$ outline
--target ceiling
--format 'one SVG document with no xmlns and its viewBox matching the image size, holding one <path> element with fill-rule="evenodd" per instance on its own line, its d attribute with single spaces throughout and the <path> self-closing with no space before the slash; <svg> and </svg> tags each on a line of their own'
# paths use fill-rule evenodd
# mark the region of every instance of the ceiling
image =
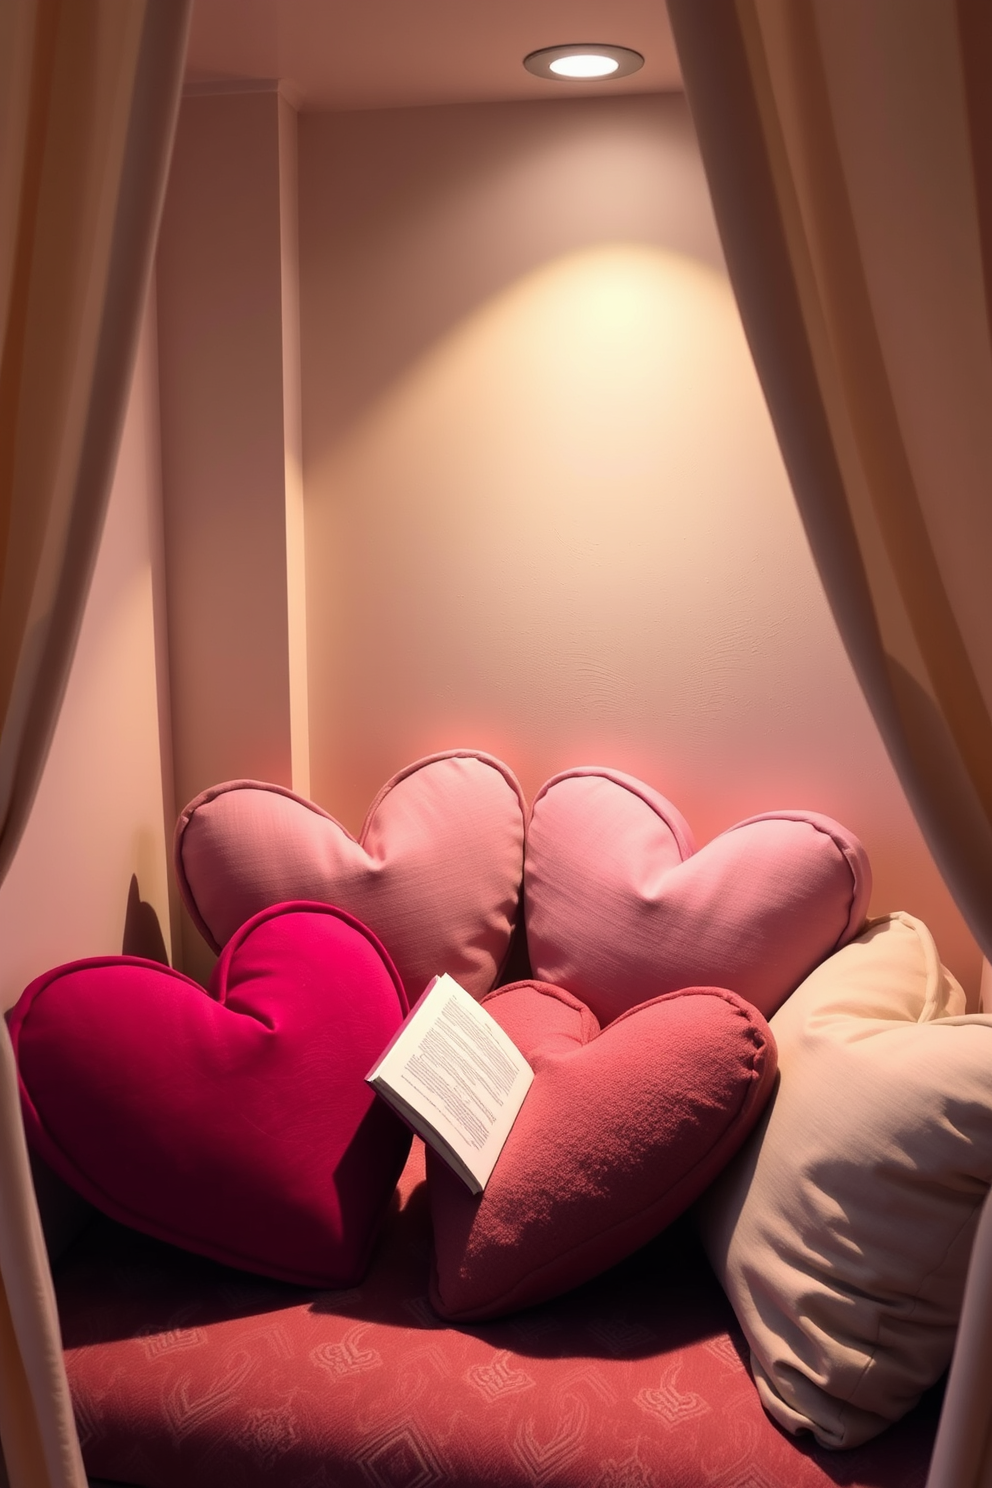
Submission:
<svg viewBox="0 0 992 1488">
<path fill-rule="evenodd" d="M 242 79 L 281 79 L 295 106 L 305 111 L 350 110 L 455 103 L 573 97 L 672 90 L 682 86 L 664 0 L 195 0 L 187 62 L 188 83 L 233 82 Z M 533 49 L 573 42 L 614 43 L 642 52 L 646 66 L 625 79 L 595 83 L 538 79 L 523 69 L 522 58 Z"/>
</svg>

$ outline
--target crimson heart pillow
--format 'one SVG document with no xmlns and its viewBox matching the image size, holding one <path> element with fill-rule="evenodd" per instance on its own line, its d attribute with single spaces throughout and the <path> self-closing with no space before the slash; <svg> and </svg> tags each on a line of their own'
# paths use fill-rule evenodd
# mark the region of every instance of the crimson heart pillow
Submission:
<svg viewBox="0 0 992 1488">
<path fill-rule="evenodd" d="M 531 1064 L 535 1078 L 482 1196 L 473 1196 L 440 1158 L 428 1151 L 428 1181 L 436 1255 L 429 1299 L 444 1318 L 461 1321 L 489 1318 L 543 1301 L 584 1282 L 648 1241 L 693 1202 L 727 1163 L 753 1127 L 771 1092 L 776 1066 L 775 1044 L 762 1015 L 733 993 L 713 988 L 693 988 L 662 996 L 624 1014 L 603 1030 L 588 1007 L 564 990 L 530 980 L 499 989 L 484 1004 Z"/>
<path fill-rule="evenodd" d="M 216 951 L 246 919 L 268 905 L 291 899 L 317 900 L 341 906 L 369 926 L 390 951 L 412 1004 L 433 976 L 445 970 L 477 998 L 492 988 L 506 956 L 517 913 L 522 871 L 525 808 L 519 786 L 508 768 L 487 754 L 457 750 L 423 759 L 392 777 L 375 798 L 357 840 L 320 807 L 280 786 L 241 780 L 218 785 L 197 796 L 180 815 L 175 835 L 175 866 L 182 896 L 193 920 Z"/>
<path fill-rule="evenodd" d="M 528 824 L 524 884 L 527 939 L 533 976 L 568 989 L 590 1007 L 602 1024 L 647 999 L 693 984 L 728 987 L 770 1017 L 814 967 L 861 931 L 871 895 L 871 874 L 866 852 L 853 834 L 827 816 L 799 811 L 769 813 L 742 821 L 696 852 L 689 826 L 671 804 L 651 788 L 619 772 L 587 766 L 555 776 L 538 792 Z"/>
<path fill-rule="evenodd" d="M 158 963 L 131 957 L 96 958 L 59 967 L 32 982 L 8 1017 L 18 1066 L 24 1121 L 31 1146 L 66 1182 L 115 1220 L 225 1263 L 313 1287 L 350 1287 L 364 1274 L 376 1232 L 410 1147 L 409 1131 L 368 1088 L 363 1077 L 402 1022 L 409 1006 L 401 983 L 378 939 L 350 915 L 327 906 L 295 903 L 262 911 L 236 932 L 217 963 L 208 995 L 198 984 Z"/>
</svg>

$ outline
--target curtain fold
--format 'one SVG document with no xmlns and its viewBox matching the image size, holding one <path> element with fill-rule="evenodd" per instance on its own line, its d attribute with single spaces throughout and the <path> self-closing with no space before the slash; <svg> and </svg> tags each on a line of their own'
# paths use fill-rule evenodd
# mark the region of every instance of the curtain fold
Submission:
<svg viewBox="0 0 992 1488">
<path fill-rule="evenodd" d="M 992 631 L 988 623 L 983 559 L 992 538 L 990 412 L 992 376 L 985 270 L 990 171 L 988 129 L 971 134 L 968 110 L 989 114 L 977 78 L 992 61 L 989 10 L 950 0 L 820 0 L 714 0 L 700 7 L 673 0 L 672 18 L 732 280 L 802 517 L 842 637 L 932 852 L 983 950 L 992 957 Z"/>
<path fill-rule="evenodd" d="M 0 830 L 0 881 L 11 861 L 31 807 L 62 701 L 102 530 L 149 280 L 181 87 L 190 0 L 5 0 L 0 7 Z M 12 1488 L 85 1488 L 63 1364 L 54 1296 L 27 1162 L 12 1053 L 4 1024 L 0 1034 L 0 1435 Z"/>
<path fill-rule="evenodd" d="M 848 653 L 931 851 L 981 947 L 992 958 L 992 627 L 988 567 L 992 552 L 992 88 L 992 6 L 980 0 L 669 0 L 670 15 L 733 286 L 812 552 Z M 976 1240 L 956 1356 L 931 1471 L 930 1488 L 975 1488 L 986 1480 L 990 1411 L 985 1368 L 992 1358 L 992 1215 L 985 1215 Z"/>
</svg>

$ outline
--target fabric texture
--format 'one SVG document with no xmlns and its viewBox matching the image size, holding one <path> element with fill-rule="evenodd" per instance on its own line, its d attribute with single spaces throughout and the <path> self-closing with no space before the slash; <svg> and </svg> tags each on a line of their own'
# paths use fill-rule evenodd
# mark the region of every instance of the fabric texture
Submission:
<svg viewBox="0 0 992 1488">
<path fill-rule="evenodd" d="M 602 1025 L 641 1002 L 688 985 L 730 988 L 769 1017 L 814 966 L 861 930 L 872 890 L 868 858 L 855 836 L 830 818 L 807 812 L 776 812 L 747 819 L 697 851 L 689 827 L 673 805 L 647 786 L 619 772 L 589 767 L 558 774 L 538 792 L 528 825 L 524 883 L 527 940 L 533 976 L 567 989 L 589 1006 Z"/>
<path fill-rule="evenodd" d="M 324 905 L 289 904 L 259 913 L 231 939 L 215 969 L 210 992 L 173 970 L 134 957 L 100 958 L 71 964 L 35 979 L 9 1017 L 18 1062 L 25 1124 L 30 1142 L 57 1173 L 105 1213 L 152 1234 L 232 1264 L 307 1285 L 348 1285 L 358 1282 L 411 1142 L 406 1128 L 372 1093 L 363 1078 L 408 1011 L 402 984 L 378 941 L 351 916 Z"/>
<path fill-rule="evenodd" d="M 841 1457 L 783 1434 L 763 1412 L 746 1366 L 746 1345 L 731 1310 L 684 1221 L 578 1292 L 499 1321 L 460 1327 L 444 1326 L 429 1305 L 430 1226 L 421 1143 L 417 1141 L 365 1282 L 342 1292 L 305 1292 L 231 1271 L 98 1219 L 55 1270 L 68 1369 L 87 1468 L 93 1476 L 155 1488 L 508 1488 L 837 1488 L 924 1488 L 937 1402 L 931 1399 L 883 1437 Z"/>
<path fill-rule="evenodd" d="M 427 1159 L 435 1245 L 435 1269 L 429 1297 L 439 1314 L 451 1320 L 488 1319 L 542 1301 L 585 1282 L 656 1235 L 698 1197 L 749 1134 L 770 1094 L 776 1066 L 774 1042 L 762 1017 L 730 992 L 697 987 L 658 998 L 625 1014 L 602 1032 L 592 1013 L 571 994 L 531 980 L 498 989 L 483 1004 L 530 1062 L 535 1078 L 483 1194 L 475 1197 L 433 1151 Z"/>
<path fill-rule="evenodd" d="M 990 546 L 992 303 L 992 11 L 964 0 L 908 7 L 899 0 L 849 7 L 826 0 L 710 0 L 670 0 L 669 13 L 731 280 L 810 545 L 849 656 L 933 856 L 986 956 L 992 956 L 992 672 L 989 649 L 987 557 Z M 992 1479 L 992 1217 L 981 1227 L 931 1488 L 973 1488 Z"/>
<path fill-rule="evenodd" d="M 704 1242 L 751 1344 L 753 1371 L 764 1405 L 787 1431 L 812 1431 L 824 1446 L 858 1445 L 909 1410 L 949 1364 L 976 1223 L 992 1176 L 992 1015 L 966 1015 L 963 991 L 941 965 L 927 927 L 906 914 L 881 919 L 815 971 L 771 1021 L 780 1055 L 779 1086 L 763 1122 L 701 1206 Z"/>
<path fill-rule="evenodd" d="M 413 1004 L 434 975 L 447 971 L 476 998 L 490 990 L 506 957 L 517 914 L 523 858 L 524 808 L 519 787 L 510 770 L 492 757 L 470 751 L 454 751 L 421 759 L 392 778 L 373 801 L 357 841 L 321 808 L 283 788 L 250 781 L 232 781 L 203 792 L 183 810 L 176 828 L 175 863 L 182 896 L 197 926 L 216 950 L 254 912 L 274 902 L 301 898 L 338 904 L 370 926 L 388 949 Z"/>
<path fill-rule="evenodd" d="M 106 510 L 149 282 L 182 82 L 190 0 L 136 0 L 127 4 L 77 5 L 71 0 L 4 0 L 0 21 L 0 842 L 0 881 L 13 860 L 41 778 L 69 674 Z M 13 1061 L 5 1029 L 0 1029 L 0 1387 L 0 1436 L 11 1488 L 84 1488 L 85 1481 L 62 1363 L 53 1292 L 19 1116 Z"/>
</svg>

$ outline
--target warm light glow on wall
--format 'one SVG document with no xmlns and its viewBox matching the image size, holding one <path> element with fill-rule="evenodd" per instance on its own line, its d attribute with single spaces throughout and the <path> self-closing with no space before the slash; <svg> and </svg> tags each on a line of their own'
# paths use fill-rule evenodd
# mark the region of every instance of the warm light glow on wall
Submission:
<svg viewBox="0 0 992 1488">
<path fill-rule="evenodd" d="M 647 774 L 679 801 L 698 794 L 698 778 L 708 778 L 699 830 L 722 827 L 736 816 L 824 793 L 803 786 L 803 770 L 818 769 L 803 731 L 824 708 L 822 682 L 806 665 L 809 627 L 831 625 L 809 561 L 796 565 L 802 535 L 726 278 L 683 256 L 631 243 L 575 252 L 521 278 L 443 337 L 391 387 L 311 475 L 307 539 L 322 556 L 322 619 L 311 627 L 318 683 L 333 699 L 333 737 L 321 736 L 317 748 L 333 781 L 360 780 L 362 808 L 374 786 L 362 778 L 381 740 L 410 757 L 464 739 L 505 748 L 530 789 L 550 753 L 569 763 L 598 760 Z M 734 738 L 735 770 L 726 770 L 727 737 Z"/>
<path fill-rule="evenodd" d="M 646 779 L 680 806 L 700 842 L 752 813 L 800 805 L 836 816 L 865 840 L 875 868 L 878 911 L 906 907 L 934 926 L 944 959 L 965 976 L 978 955 L 926 852 L 846 658 L 816 574 L 721 259 L 687 114 L 679 100 L 567 101 L 559 110 L 474 112 L 410 111 L 392 121 L 357 116 L 346 127 L 314 124 L 304 170 L 312 200 L 304 226 L 304 364 L 309 376 L 306 484 L 311 725 L 315 799 L 356 832 L 381 781 L 419 755 L 464 744 L 490 750 L 513 765 L 529 795 L 553 772 L 581 763 L 608 764 Z"/>
</svg>

